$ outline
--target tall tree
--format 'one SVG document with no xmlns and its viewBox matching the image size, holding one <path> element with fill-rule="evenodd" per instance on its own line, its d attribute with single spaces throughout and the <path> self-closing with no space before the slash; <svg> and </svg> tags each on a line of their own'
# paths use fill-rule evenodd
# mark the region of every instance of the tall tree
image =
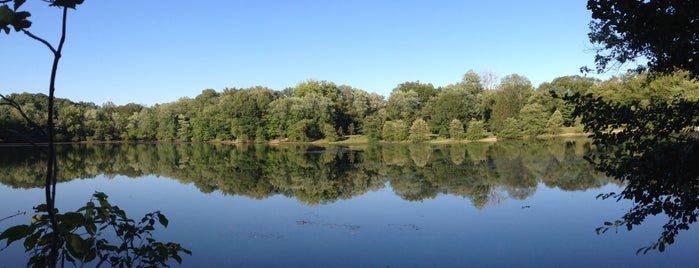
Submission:
<svg viewBox="0 0 699 268">
<path fill-rule="evenodd" d="M 505 121 L 507 118 L 518 119 L 520 110 L 522 109 L 533 92 L 533 89 L 530 81 L 526 77 L 516 74 L 512 74 L 503 78 L 497 91 L 495 97 L 495 102 L 492 110 L 490 126 L 492 131 L 497 133 L 505 127 Z"/>
<path fill-rule="evenodd" d="M 431 98 L 427 104 L 422 107 L 421 113 L 422 117 L 427 119 L 431 130 L 443 136 L 449 136 L 449 123 L 454 119 L 465 122 L 473 118 L 480 118 L 479 108 L 482 99 L 483 87 L 480 81 L 480 77 L 474 71 L 470 71 L 463 75 L 463 80 L 458 83 L 449 85 L 438 90 L 435 96 Z"/>
<path fill-rule="evenodd" d="M 411 90 L 406 91 L 400 90 L 394 90 L 390 95 L 388 101 L 386 105 L 387 116 L 389 120 L 401 120 L 409 124 L 416 118 L 418 113 L 421 109 L 420 98 L 419 94 L 415 91 Z"/>
</svg>

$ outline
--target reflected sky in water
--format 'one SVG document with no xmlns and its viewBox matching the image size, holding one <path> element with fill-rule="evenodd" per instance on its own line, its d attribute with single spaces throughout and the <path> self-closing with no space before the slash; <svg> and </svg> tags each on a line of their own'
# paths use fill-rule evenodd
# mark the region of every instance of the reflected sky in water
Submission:
<svg viewBox="0 0 699 268">
<path fill-rule="evenodd" d="M 194 252 L 192 256 L 184 256 L 184 267 L 487 267 L 665 267 L 669 266 L 690 267 L 696 264 L 699 233 L 692 229 L 678 237 L 677 241 L 663 253 L 651 252 L 646 255 L 634 255 L 637 249 L 656 239 L 664 221 L 662 217 L 650 218 L 647 223 L 628 233 L 624 228 L 598 236 L 594 230 L 605 221 L 613 221 L 628 210 L 630 203 L 596 199 L 597 194 L 621 190 L 616 183 L 602 183 L 600 187 L 586 187 L 581 190 L 571 191 L 549 186 L 540 180 L 522 200 L 510 183 L 492 183 L 487 204 L 475 207 L 469 197 L 452 194 L 447 190 L 437 191 L 435 198 L 426 197 L 416 201 L 408 201 L 391 187 L 398 180 L 382 173 L 383 187 L 374 187 L 362 194 L 329 202 L 311 203 L 302 201 L 290 194 L 272 194 L 259 199 L 215 189 L 206 194 L 191 180 L 177 180 L 155 174 L 128 177 L 121 175 L 101 175 L 88 179 L 75 179 L 58 185 L 58 206 L 63 211 L 73 210 L 83 205 L 95 190 L 109 194 L 110 202 L 119 206 L 135 219 L 148 212 L 160 209 L 170 220 L 169 228 L 156 230 L 157 240 L 178 242 Z M 43 190 L 35 188 L 23 189 L 0 185 L 0 199 L 5 205 L 0 208 L 0 216 L 12 215 L 18 210 L 31 212 L 31 207 L 43 200 Z M 21 248 L 11 247 L 0 252 L 0 267 L 22 267 L 27 262 Z M 0 222 L 0 229 L 29 221 L 29 213 Z M 424 169 L 437 166 L 431 161 Z"/>
</svg>

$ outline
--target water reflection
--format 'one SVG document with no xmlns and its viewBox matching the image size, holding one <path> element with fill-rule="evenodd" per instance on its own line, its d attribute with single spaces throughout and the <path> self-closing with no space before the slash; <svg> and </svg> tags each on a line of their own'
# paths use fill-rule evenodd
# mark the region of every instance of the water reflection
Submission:
<svg viewBox="0 0 699 268">
<path fill-rule="evenodd" d="M 699 214 L 699 154 L 699 139 L 694 136 L 687 139 L 679 139 L 675 141 L 659 140 L 644 141 L 643 146 L 631 147 L 615 147 L 607 153 L 601 153 L 592 159 L 598 169 L 605 172 L 611 176 L 624 181 L 626 186 L 620 193 L 611 192 L 600 196 L 607 198 L 625 199 L 634 201 L 634 206 L 618 220 L 611 222 L 606 222 L 605 226 L 598 228 L 598 232 L 605 232 L 612 228 L 624 227 L 629 230 L 640 225 L 649 218 L 658 215 L 663 215 L 667 218 L 659 238 L 648 246 L 639 249 L 638 253 L 646 253 L 650 250 L 664 251 L 666 245 L 673 244 L 677 235 L 684 230 L 688 230 L 691 224 L 695 223 Z"/>
<path fill-rule="evenodd" d="M 635 231 L 597 236 L 593 229 L 606 220 L 617 218 L 634 205 L 628 201 L 619 202 L 595 200 L 596 194 L 620 190 L 626 187 L 596 171 L 582 156 L 597 153 L 586 139 L 572 140 L 522 141 L 447 145 L 369 145 L 338 147 L 290 144 L 285 146 L 184 144 L 139 144 L 65 145 L 59 147 L 60 182 L 72 181 L 60 187 L 64 207 L 84 204 L 84 197 L 96 190 L 105 191 L 126 210 L 137 215 L 157 209 L 169 216 L 171 224 L 164 239 L 180 242 L 196 253 L 186 259 L 186 265 L 221 267 L 433 267 L 511 267 L 515 266 L 570 267 L 611 266 L 629 267 L 674 265 L 691 267 L 695 264 L 696 232 L 687 232 L 670 252 L 634 256 L 634 250 L 656 239 L 665 219 L 650 216 Z M 30 148 L 0 147 L 0 175 L 2 196 L 11 202 L 2 215 L 34 205 L 41 185 L 42 157 Z M 25 250 L 20 246 L 2 251 L 0 262 L 9 267 L 22 266 L 26 261 L 9 262 Z M 8 190 L 8 187 L 37 190 Z"/>
<path fill-rule="evenodd" d="M 291 144 L 282 146 L 201 144 L 111 144 L 89 145 L 80 144 L 59 146 L 58 157 L 61 168 L 58 181 L 64 182 L 76 179 L 94 178 L 99 175 L 110 177 L 121 175 L 135 178 L 147 175 L 161 176 L 192 184 L 205 193 L 217 191 L 227 195 L 237 195 L 260 199 L 282 194 L 308 204 L 327 204 L 343 199 L 348 199 L 381 189 L 388 183 L 396 194 L 405 200 L 420 201 L 444 194 L 468 198 L 475 207 L 481 208 L 490 203 L 497 203 L 505 196 L 523 200 L 533 195 L 539 183 L 564 190 L 584 190 L 601 187 L 614 181 L 596 172 L 581 156 L 591 151 L 588 140 L 548 140 L 544 141 L 521 141 L 443 145 L 368 145 L 344 147 L 323 147 L 312 145 Z M 42 156 L 31 147 L 2 147 L 0 158 L 0 182 L 15 188 L 41 187 Z"/>
</svg>

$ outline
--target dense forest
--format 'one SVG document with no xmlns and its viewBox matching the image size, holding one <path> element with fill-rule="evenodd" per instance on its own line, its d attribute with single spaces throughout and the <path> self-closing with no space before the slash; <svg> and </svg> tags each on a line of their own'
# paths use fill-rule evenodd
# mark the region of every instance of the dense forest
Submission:
<svg viewBox="0 0 699 268">
<path fill-rule="evenodd" d="M 344 139 L 350 135 L 365 135 L 368 141 L 408 141 L 419 142 L 437 138 L 466 139 L 475 140 L 493 136 L 504 139 L 547 134 L 560 134 L 566 128 L 570 131 L 582 132 L 581 120 L 571 117 L 574 105 L 554 96 L 591 93 L 601 98 L 622 103 L 646 102 L 652 98 L 665 100 L 678 95 L 691 100 L 699 99 L 699 83 L 685 72 L 678 72 L 668 75 L 655 75 L 647 73 L 630 73 L 602 81 L 590 77 L 572 76 L 560 77 L 534 88 L 527 78 L 518 74 L 507 75 L 495 84 L 492 74 L 483 76 L 469 70 L 458 83 L 436 88 L 430 83 L 406 82 L 395 87 L 386 101 L 381 95 L 327 81 L 308 80 L 280 91 L 264 87 L 243 88 L 227 88 L 220 92 L 210 89 L 203 90 L 196 98 L 182 98 L 174 102 L 154 105 L 150 107 L 133 103 L 118 105 L 107 103 L 100 105 L 57 98 L 56 103 L 57 114 L 54 119 L 58 141 L 217 141 L 262 142 L 274 140 L 301 142 L 323 139 L 330 142 Z M 42 141 L 47 123 L 45 119 L 48 95 L 23 93 L 8 95 L 36 125 L 28 123 L 17 109 L 9 105 L 0 105 L 0 142 Z"/>
</svg>

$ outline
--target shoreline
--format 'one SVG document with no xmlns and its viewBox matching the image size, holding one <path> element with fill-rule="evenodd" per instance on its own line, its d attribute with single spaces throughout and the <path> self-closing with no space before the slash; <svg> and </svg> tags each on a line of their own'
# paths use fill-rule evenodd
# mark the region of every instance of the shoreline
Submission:
<svg viewBox="0 0 699 268">
<path fill-rule="evenodd" d="M 284 140 L 274 140 L 263 142 L 216 141 L 90 141 L 68 142 L 56 142 L 57 145 L 76 144 L 231 144 L 235 145 L 240 144 L 264 144 L 274 146 L 289 144 L 331 145 L 377 144 L 449 144 L 472 143 L 492 143 L 500 141 L 513 140 L 530 140 L 560 138 L 575 138 L 588 137 L 590 133 L 565 133 L 561 134 L 552 134 L 533 136 L 529 136 L 513 139 L 499 139 L 496 137 L 489 137 L 476 140 L 460 139 L 462 140 L 445 139 L 433 140 L 422 142 L 400 141 L 396 142 L 386 141 L 379 141 L 371 142 L 364 139 L 365 135 L 353 135 L 354 140 L 347 139 L 347 140 L 331 142 L 320 140 L 304 142 L 292 142 Z M 0 147 L 19 146 L 46 146 L 47 142 L 31 143 L 4 143 L 0 142 Z"/>
</svg>

